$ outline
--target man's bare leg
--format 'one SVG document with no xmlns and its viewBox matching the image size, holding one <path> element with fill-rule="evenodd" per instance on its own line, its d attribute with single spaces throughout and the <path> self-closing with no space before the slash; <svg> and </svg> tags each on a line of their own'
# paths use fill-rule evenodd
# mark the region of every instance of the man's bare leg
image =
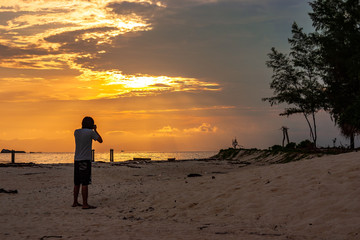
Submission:
<svg viewBox="0 0 360 240">
<path fill-rule="evenodd" d="M 82 208 L 85 209 L 93 209 L 97 208 L 88 204 L 88 185 L 82 185 L 82 190 L 81 190 L 82 192 L 83 204 Z"/>
<path fill-rule="evenodd" d="M 83 204 L 83 208 L 87 208 L 89 206 L 87 201 L 88 199 L 88 185 L 82 185 L 82 194 Z"/>
<path fill-rule="evenodd" d="M 80 187 L 80 185 L 74 185 L 74 189 L 73 196 L 74 194 L 74 199 L 72 207 L 81 206 L 80 202 L 79 204 L 78 202 L 78 198 Z"/>
</svg>

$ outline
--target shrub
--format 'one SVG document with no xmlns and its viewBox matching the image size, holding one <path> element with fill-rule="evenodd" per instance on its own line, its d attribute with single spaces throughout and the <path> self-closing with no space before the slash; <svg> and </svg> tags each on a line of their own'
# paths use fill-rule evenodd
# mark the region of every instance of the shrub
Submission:
<svg viewBox="0 0 360 240">
<path fill-rule="evenodd" d="M 311 149 L 315 148 L 315 147 L 314 143 L 309 140 L 305 140 L 301 142 L 297 145 L 297 148 L 302 149 Z"/>
<path fill-rule="evenodd" d="M 282 151 L 283 149 L 283 147 L 279 145 L 272 145 L 274 146 L 270 147 L 271 151 L 277 151 L 275 152 L 279 151 Z"/>
<path fill-rule="evenodd" d="M 295 149 L 296 148 L 296 144 L 297 143 L 291 142 L 287 144 L 285 148 L 290 149 Z"/>
</svg>

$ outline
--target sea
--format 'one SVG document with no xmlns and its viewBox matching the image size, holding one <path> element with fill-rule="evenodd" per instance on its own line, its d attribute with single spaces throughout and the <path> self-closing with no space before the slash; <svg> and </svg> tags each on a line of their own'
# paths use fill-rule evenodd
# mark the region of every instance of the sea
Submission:
<svg viewBox="0 0 360 240">
<path fill-rule="evenodd" d="M 156 161 L 166 161 L 170 158 L 174 158 L 177 160 L 195 160 L 200 159 L 209 158 L 217 154 L 217 151 L 186 151 L 184 152 L 114 152 L 114 162 L 121 162 L 131 160 L 135 158 L 149 158 Z M 54 153 L 50 152 L 43 152 L 41 153 L 15 153 L 15 163 L 26 163 L 49 164 L 73 163 L 74 159 L 74 152 L 58 152 Z M 99 152 L 95 152 L 95 161 L 110 162 L 110 152 L 104 153 Z M 10 163 L 12 158 L 11 153 L 0 153 L 0 163 Z"/>
</svg>

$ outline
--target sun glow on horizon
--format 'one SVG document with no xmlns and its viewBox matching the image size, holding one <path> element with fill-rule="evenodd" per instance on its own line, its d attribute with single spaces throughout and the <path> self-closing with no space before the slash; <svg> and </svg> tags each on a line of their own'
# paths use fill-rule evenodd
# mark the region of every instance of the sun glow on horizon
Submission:
<svg viewBox="0 0 360 240">
<path fill-rule="evenodd" d="M 222 90 L 222 86 L 214 80 L 209 78 L 193 77 L 187 73 L 162 74 L 163 69 L 137 70 L 136 64 L 132 70 L 122 69 L 121 63 L 117 63 L 115 53 L 121 54 L 122 49 L 126 50 L 126 41 L 138 40 L 147 33 L 154 30 L 156 22 L 153 18 L 156 14 L 162 15 L 167 5 L 157 0 L 129 0 L 125 1 L 101 0 L 75 0 L 71 1 L 49 0 L 13 0 L 0 3 L 0 13 L 5 17 L 0 20 L 0 68 L 2 72 L 0 79 L 0 105 L 6 112 L 1 120 L 5 130 L 0 132 L 2 147 L 24 146 L 26 151 L 47 151 L 51 149 L 58 151 L 73 149 L 73 129 L 79 127 L 82 115 L 90 115 L 94 117 L 106 139 L 105 147 L 120 142 L 127 143 L 130 148 L 137 148 L 141 142 L 143 149 L 157 149 L 185 144 L 183 149 L 197 149 L 189 141 L 194 137 L 196 142 L 213 137 L 220 132 L 221 127 L 212 119 L 206 116 L 206 112 L 219 111 L 227 111 L 235 106 L 224 106 L 215 102 L 208 102 L 206 97 L 197 103 L 203 92 L 217 92 Z M 202 149 L 206 149 L 207 145 L 203 142 Z M 142 65 L 138 69 L 148 69 Z M 163 72 L 173 72 L 165 68 Z"/>
</svg>

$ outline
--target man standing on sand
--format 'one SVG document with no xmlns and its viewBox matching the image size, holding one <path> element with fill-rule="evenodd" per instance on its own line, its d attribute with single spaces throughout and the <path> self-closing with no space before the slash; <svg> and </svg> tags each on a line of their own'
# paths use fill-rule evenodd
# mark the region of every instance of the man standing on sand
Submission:
<svg viewBox="0 0 360 240">
<path fill-rule="evenodd" d="M 91 184 L 91 170 L 92 148 L 92 140 L 99 141 L 97 142 L 102 143 L 103 141 L 100 135 L 97 131 L 97 127 L 94 123 L 93 118 L 89 117 L 85 117 L 82 122 L 82 128 L 75 130 L 74 134 L 76 147 L 75 151 L 74 164 L 74 201 L 72 207 L 82 206 L 82 210 L 83 209 L 92 209 L 97 208 L 88 204 L 88 185 Z M 82 185 L 81 190 L 82 195 L 83 203 L 82 205 L 78 202 L 78 197 L 80 189 L 80 185 Z"/>
</svg>

